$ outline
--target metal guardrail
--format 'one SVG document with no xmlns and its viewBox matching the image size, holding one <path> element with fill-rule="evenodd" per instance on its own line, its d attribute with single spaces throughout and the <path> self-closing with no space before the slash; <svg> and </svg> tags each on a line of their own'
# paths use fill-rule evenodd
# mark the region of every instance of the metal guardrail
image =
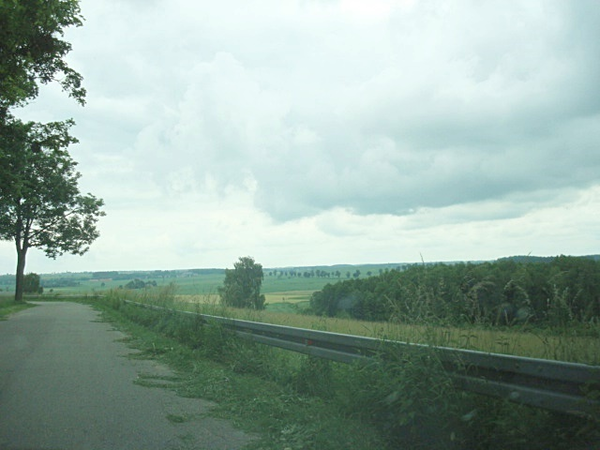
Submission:
<svg viewBox="0 0 600 450">
<path fill-rule="evenodd" d="M 244 339 L 342 363 L 367 362 L 376 357 L 396 352 L 426 351 L 437 357 L 458 388 L 475 393 L 501 398 L 536 407 L 584 417 L 600 418 L 600 367 L 582 364 L 442 347 L 438 347 L 299 328 L 207 315 L 126 301 L 127 303 L 151 309 L 166 310 L 181 314 L 201 317 L 203 321 L 220 325 Z"/>
</svg>

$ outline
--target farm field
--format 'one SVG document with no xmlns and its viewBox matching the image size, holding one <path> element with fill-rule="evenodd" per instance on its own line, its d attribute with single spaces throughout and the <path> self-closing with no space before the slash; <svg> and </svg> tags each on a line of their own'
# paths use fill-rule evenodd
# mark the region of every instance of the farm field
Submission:
<svg viewBox="0 0 600 450">
<path fill-rule="evenodd" d="M 42 286 L 44 286 L 44 296 L 81 295 L 94 295 L 106 293 L 123 287 L 134 280 L 140 280 L 150 286 L 146 291 L 159 290 L 171 284 L 175 285 L 177 298 L 184 302 L 214 304 L 219 302 L 218 289 L 224 282 L 224 269 L 192 269 L 188 270 L 158 271 L 90 272 L 75 273 L 41 274 Z M 352 277 L 359 272 L 361 278 L 374 274 L 387 269 L 398 268 L 401 264 L 364 265 L 357 266 L 349 265 L 284 268 L 264 268 L 264 279 L 261 291 L 265 296 L 267 311 L 297 313 L 299 308 L 307 307 L 312 293 L 323 288 L 327 284 Z M 0 291 L 7 294 L 13 289 L 14 275 L 8 274 L 0 277 Z"/>
<path fill-rule="evenodd" d="M 399 267 L 393 264 L 377 266 L 337 266 L 314 268 L 266 269 L 262 289 L 266 302 L 266 311 L 236 310 L 222 307 L 219 303 L 218 289 L 224 282 L 224 269 L 201 269 L 177 271 L 76 273 L 41 275 L 45 289 L 43 297 L 49 298 L 63 296 L 108 294 L 134 280 L 140 280 L 149 287 L 142 289 L 121 289 L 118 295 L 141 301 L 153 301 L 168 285 L 171 299 L 175 299 L 178 308 L 205 313 L 311 329 L 366 336 L 439 346 L 453 347 L 539 358 L 562 360 L 596 365 L 600 364 L 600 343 L 598 326 L 591 323 L 586 327 L 554 329 L 535 328 L 530 326 L 496 327 L 472 326 L 460 327 L 409 325 L 393 321 L 371 322 L 339 317 L 331 318 L 301 314 L 308 306 L 311 295 L 328 284 L 354 277 L 353 273 L 360 273 L 356 278 L 365 278 L 368 273 L 376 274 L 385 269 Z M 9 295 L 8 283 L 13 279 L 9 275 L 0 277 L 0 287 L 5 295 Z"/>
<path fill-rule="evenodd" d="M 155 271 L 83 272 L 77 273 L 41 274 L 41 282 L 45 295 L 91 295 L 109 291 L 121 287 L 134 280 L 139 280 L 158 287 L 174 284 L 177 289 L 176 295 L 213 298 L 224 281 L 224 269 L 191 269 L 189 270 Z M 283 268 L 264 268 L 264 279 L 261 292 L 266 295 L 267 304 L 291 302 L 308 301 L 313 292 L 321 289 L 328 283 L 332 283 L 352 277 L 358 272 L 361 279 L 387 269 L 398 268 L 403 264 L 391 264 L 365 265 L 347 265 Z M 14 274 L 0 275 L 0 290 L 4 292 L 12 291 L 14 284 Z"/>
<path fill-rule="evenodd" d="M 291 313 L 284 311 L 268 310 L 250 312 L 228 309 L 227 314 L 243 319 L 339 333 L 364 336 L 437 346 L 457 348 L 530 357 L 575 362 L 600 366 L 600 340 L 594 336 L 578 336 L 567 332 L 562 334 L 538 331 L 520 331 L 516 329 L 489 329 L 470 327 L 463 328 L 400 324 L 396 323 L 359 321 L 351 319 L 321 317 Z"/>
<path fill-rule="evenodd" d="M 600 340 L 597 336 L 598 330 L 594 329 L 587 334 L 573 329 L 547 330 L 519 327 L 488 328 L 471 326 L 459 327 L 416 325 L 388 322 L 373 322 L 357 320 L 348 318 L 328 317 L 303 314 L 294 305 L 302 305 L 304 300 L 292 301 L 293 293 L 289 291 L 290 301 L 268 303 L 266 310 L 260 311 L 225 307 L 219 304 L 217 296 L 195 296 L 177 295 L 173 303 L 168 303 L 169 307 L 205 314 L 302 328 L 421 344 L 538 358 L 574 362 L 600 366 Z M 145 303 L 158 303 L 151 296 L 129 292 L 127 298 Z"/>
</svg>

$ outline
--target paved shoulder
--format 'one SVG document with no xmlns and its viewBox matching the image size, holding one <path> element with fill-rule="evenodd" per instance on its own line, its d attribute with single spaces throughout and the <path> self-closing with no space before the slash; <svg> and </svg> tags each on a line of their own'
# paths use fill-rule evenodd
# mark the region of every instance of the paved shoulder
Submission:
<svg viewBox="0 0 600 450">
<path fill-rule="evenodd" d="M 123 334 L 112 330 L 110 325 L 98 321 L 98 313 L 85 304 L 58 303 L 44 303 L 16 314 L 0 325 L 0 449 L 170 449 L 193 448 L 230 449 L 241 448 L 249 438 L 226 422 L 202 416 L 211 405 L 203 400 L 179 398 L 167 390 L 146 388 L 132 383 L 141 371 L 156 370 L 155 363 L 144 361 L 133 361 L 125 357 L 130 350 L 118 340 Z M 179 423 L 168 418 L 185 417 L 189 420 Z"/>
</svg>

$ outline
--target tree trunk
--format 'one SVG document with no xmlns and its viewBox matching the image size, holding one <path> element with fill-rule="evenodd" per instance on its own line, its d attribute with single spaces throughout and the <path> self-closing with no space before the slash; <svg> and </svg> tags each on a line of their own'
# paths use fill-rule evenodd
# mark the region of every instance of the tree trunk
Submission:
<svg viewBox="0 0 600 450">
<path fill-rule="evenodd" d="M 26 260 L 26 256 L 27 248 L 23 247 L 22 249 L 17 248 L 17 264 L 16 275 L 15 298 L 15 302 L 23 302 L 24 280 L 24 275 Z"/>
</svg>

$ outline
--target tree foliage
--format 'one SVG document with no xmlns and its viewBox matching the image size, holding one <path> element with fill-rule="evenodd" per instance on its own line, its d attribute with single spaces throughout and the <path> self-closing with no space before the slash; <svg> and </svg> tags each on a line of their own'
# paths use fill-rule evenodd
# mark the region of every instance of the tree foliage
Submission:
<svg viewBox="0 0 600 450">
<path fill-rule="evenodd" d="M 264 278 L 263 269 L 261 264 L 255 263 L 254 259 L 250 257 L 241 257 L 238 262 L 234 263 L 234 269 L 226 269 L 224 284 L 219 290 L 222 304 L 239 308 L 264 309 L 265 297 L 260 293 L 262 282 Z"/>
<path fill-rule="evenodd" d="M 157 285 L 156 281 L 150 280 L 152 281 L 145 282 L 142 280 L 137 278 L 135 279 L 130 281 L 123 287 L 126 289 L 142 289 L 152 287 L 157 287 Z"/>
<path fill-rule="evenodd" d="M 546 262 L 533 262 L 529 263 L 506 260 L 481 264 L 463 263 L 458 264 L 414 265 L 403 271 L 392 270 L 367 279 L 350 279 L 326 286 L 311 296 L 311 308 L 316 314 L 332 316 L 345 314 L 357 319 L 374 320 L 390 320 L 417 323 L 436 323 L 451 324 L 470 323 L 498 325 L 532 322 L 561 326 L 575 321 L 584 323 L 600 320 L 600 261 L 584 258 L 560 256 Z"/>
<path fill-rule="evenodd" d="M 80 27 L 83 19 L 80 13 L 79 0 L 0 0 L 0 122 L 6 118 L 10 107 L 22 105 L 38 95 L 39 88 L 38 83 L 45 84 L 57 80 L 64 90 L 83 105 L 86 92 L 81 84 L 82 76 L 70 67 L 64 59 L 71 50 L 71 44 L 63 40 L 64 29 L 71 26 Z"/>
<path fill-rule="evenodd" d="M 24 276 L 24 284 L 23 282 L 24 287 L 23 289 L 25 293 L 37 293 L 41 294 L 43 292 L 43 288 L 40 284 L 41 280 L 39 275 L 35 273 L 30 273 Z"/>
<path fill-rule="evenodd" d="M 82 254 L 88 250 L 89 246 L 99 235 L 96 225 L 99 218 L 105 214 L 100 210 L 104 202 L 90 194 L 82 195 L 77 184 L 80 175 L 76 170 L 76 163 L 65 149 L 77 140 L 68 134 L 72 121 L 45 124 L 25 123 L 12 118 L 8 123 L 0 124 L 0 239 L 14 241 L 17 249 L 16 300 L 21 300 L 23 291 L 23 278 L 26 254 L 30 247 L 42 249 L 48 257 L 55 258 L 63 253 Z"/>
</svg>

